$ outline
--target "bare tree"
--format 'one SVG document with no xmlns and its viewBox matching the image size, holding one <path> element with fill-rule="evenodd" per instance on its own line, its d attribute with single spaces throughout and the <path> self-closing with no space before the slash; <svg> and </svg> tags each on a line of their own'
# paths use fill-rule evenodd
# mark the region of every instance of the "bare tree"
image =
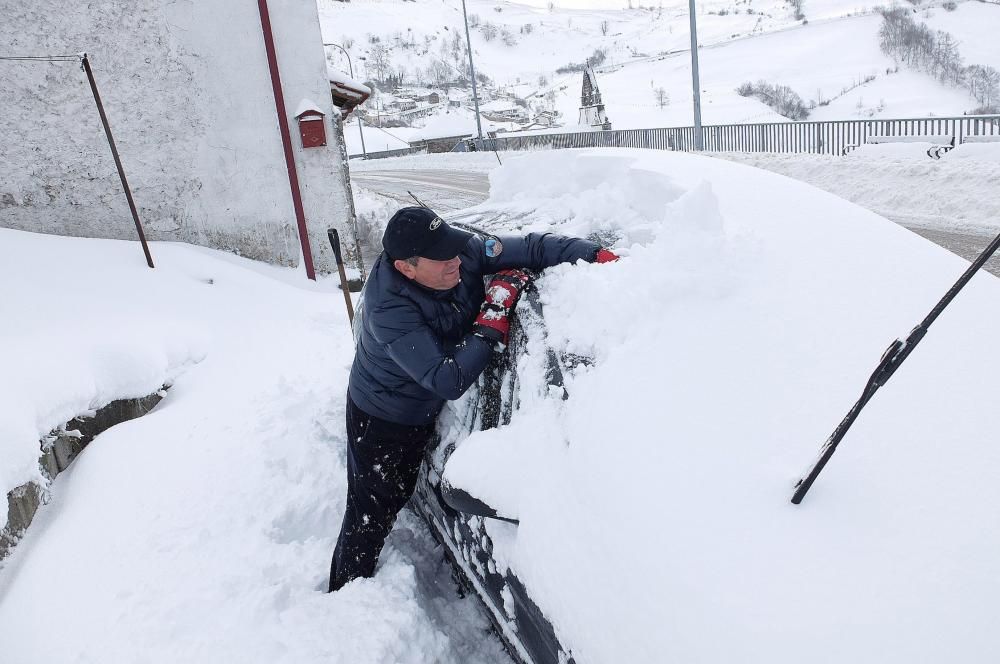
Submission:
<svg viewBox="0 0 1000 664">
<path fill-rule="evenodd" d="M 488 21 L 480 26 L 480 31 L 484 40 L 490 42 L 498 36 L 498 28 L 491 22 Z"/>
<path fill-rule="evenodd" d="M 799 21 L 803 20 L 805 17 L 803 10 L 803 0 L 789 0 L 789 4 L 790 4 L 794 11 L 794 18 Z"/>
<path fill-rule="evenodd" d="M 607 36 L 609 29 L 609 21 L 603 20 L 600 24 L 600 31 L 603 36 Z"/>
<path fill-rule="evenodd" d="M 662 86 L 654 89 L 654 96 L 658 105 L 661 109 L 670 104 L 670 99 L 666 89 Z"/>
<path fill-rule="evenodd" d="M 967 83 L 974 99 L 984 107 L 992 107 L 1000 98 L 1000 72 L 992 67 L 980 65 L 972 65 L 965 69 Z"/>
<path fill-rule="evenodd" d="M 442 87 L 449 81 L 451 74 L 450 68 L 442 61 L 435 59 L 428 68 L 428 73 L 429 77 L 438 87 Z"/>
<path fill-rule="evenodd" d="M 390 70 L 391 65 L 390 58 L 390 51 L 380 42 L 374 44 L 369 51 L 367 63 L 375 75 L 375 79 L 379 82 L 385 82 Z"/>
</svg>

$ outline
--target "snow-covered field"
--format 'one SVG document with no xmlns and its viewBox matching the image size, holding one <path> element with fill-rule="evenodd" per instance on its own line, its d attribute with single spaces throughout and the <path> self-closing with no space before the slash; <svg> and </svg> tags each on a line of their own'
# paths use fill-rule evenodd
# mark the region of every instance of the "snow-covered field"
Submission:
<svg viewBox="0 0 1000 664">
<path fill-rule="evenodd" d="M 994 662 L 1000 651 L 992 626 L 1000 592 L 997 548 L 1000 457 L 993 444 L 1000 359 L 989 352 L 1000 321 L 1000 282 L 979 274 L 933 327 L 926 340 L 868 407 L 802 506 L 788 504 L 792 483 L 857 396 L 886 343 L 918 322 L 965 267 L 964 261 L 876 215 L 801 182 L 719 159 L 653 151 L 597 150 L 508 154 L 491 176 L 491 198 L 473 212 L 519 219 L 506 229 L 603 234 L 625 258 L 619 264 L 560 266 L 541 279 L 551 346 L 595 360 L 570 372 L 566 403 L 540 392 L 538 354 L 522 357 L 521 407 L 510 426 L 466 439 L 448 467 L 450 476 L 521 519 L 520 528 L 493 528 L 498 557 L 517 571 L 578 662 L 799 662 L 804 651 L 819 662 Z M 309 285 L 301 274 L 183 245 L 153 243 L 156 271 L 146 269 L 136 243 L 83 240 L 0 231 L 0 281 L 18 286 L 2 306 L 4 366 L 12 366 L 1 416 L 18 436 L 5 440 L 4 478 L 28 477 L 39 434 L 76 411 L 171 384 L 167 397 L 151 414 L 105 432 L 52 487 L 53 498 L 0 572 L 0 639 L 3 661 L 497 662 L 506 657 L 471 598 L 458 599 L 442 556 L 417 518 L 405 512 L 390 540 L 377 575 L 331 596 L 322 592 L 344 501 L 344 392 L 352 348 L 342 301 L 331 280 Z M 444 155 L 439 167 L 487 168 L 487 155 Z"/>
</svg>

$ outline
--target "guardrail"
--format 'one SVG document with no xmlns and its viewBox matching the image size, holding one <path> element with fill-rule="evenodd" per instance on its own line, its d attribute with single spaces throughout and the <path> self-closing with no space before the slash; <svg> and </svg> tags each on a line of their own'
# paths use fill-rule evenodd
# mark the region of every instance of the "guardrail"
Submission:
<svg viewBox="0 0 1000 664">
<path fill-rule="evenodd" d="M 956 146 L 967 137 L 1000 135 L 1000 114 L 934 118 L 886 119 L 713 125 L 703 126 L 704 151 L 713 151 L 808 153 L 840 155 L 849 147 L 864 144 L 869 136 L 915 136 L 939 137 L 943 135 L 952 135 Z M 614 130 L 520 136 L 502 136 L 484 140 L 485 149 L 509 150 L 596 147 L 623 147 L 690 151 L 694 150 L 694 127 Z"/>
<path fill-rule="evenodd" d="M 367 155 L 361 154 L 357 154 L 349 155 L 349 160 L 358 159 L 379 159 L 417 154 L 426 152 L 426 148 L 421 147 L 419 148 L 402 148 L 393 150 L 379 151 L 368 151 Z"/>
</svg>

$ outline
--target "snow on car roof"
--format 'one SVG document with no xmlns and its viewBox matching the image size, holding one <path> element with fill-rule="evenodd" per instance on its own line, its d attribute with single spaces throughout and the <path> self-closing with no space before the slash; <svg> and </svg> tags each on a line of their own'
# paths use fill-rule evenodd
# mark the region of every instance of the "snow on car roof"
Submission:
<svg viewBox="0 0 1000 664">
<path fill-rule="evenodd" d="M 991 629 L 1000 587 L 997 516 L 1000 464 L 995 443 L 1000 360 L 992 351 L 1000 321 L 1000 281 L 986 272 L 977 275 L 933 326 L 926 339 L 864 411 L 801 507 L 789 504 L 792 487 L 855 400 L 887 344 L 917 324 L 964 270 L 968 263 L 881 217 L 801 182 L 738 165 L 692 155 L 621 150 L 573 150 L 510 157 L 491 176 L 491 210 L 506 209 L 531 228 L 617 237 L 623 260 L 613 264 L 550 268 L 539 284 L 546 307 L 546 342 L 558 351 L 592 358 L 566 374 L 567 402 L 545 392 L 542 348 L 518 359 L 520 409 L 507 427 L 473 434 L 461 443 L 446 467 L 446 478 L 521 521 L 519 527 L 491 523 L 497 560 L 512 567 L 579 662 L 631 661 L 798 662 L 806 652 L 828 662 L 993 661 L 1000 653 Z"/>
</svg>

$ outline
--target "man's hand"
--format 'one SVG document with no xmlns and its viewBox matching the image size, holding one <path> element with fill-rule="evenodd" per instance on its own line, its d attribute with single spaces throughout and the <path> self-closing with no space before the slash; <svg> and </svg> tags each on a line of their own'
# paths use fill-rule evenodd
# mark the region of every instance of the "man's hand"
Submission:
<svg viewBox="0 0 1000 664">
<path fill-rule="evenodd" d="M 474 324 L 474 332 L 491 340 L 506 345 L 508 341 L 510 324 L 509 315 L 516 303 L 521 293 L 531 280 L 531 276 L 528 272 L 518 269 L 507 269 L 496 273 L 486 288 L 486 296 Z"/>
<path fill-rule="evenodd" d="M 596 253 L 594 262 L 599 263 L 605 263 L 617 261 L 619 260 L 619 256 L 609 250 L 601 247 Z"/>
</svg>

